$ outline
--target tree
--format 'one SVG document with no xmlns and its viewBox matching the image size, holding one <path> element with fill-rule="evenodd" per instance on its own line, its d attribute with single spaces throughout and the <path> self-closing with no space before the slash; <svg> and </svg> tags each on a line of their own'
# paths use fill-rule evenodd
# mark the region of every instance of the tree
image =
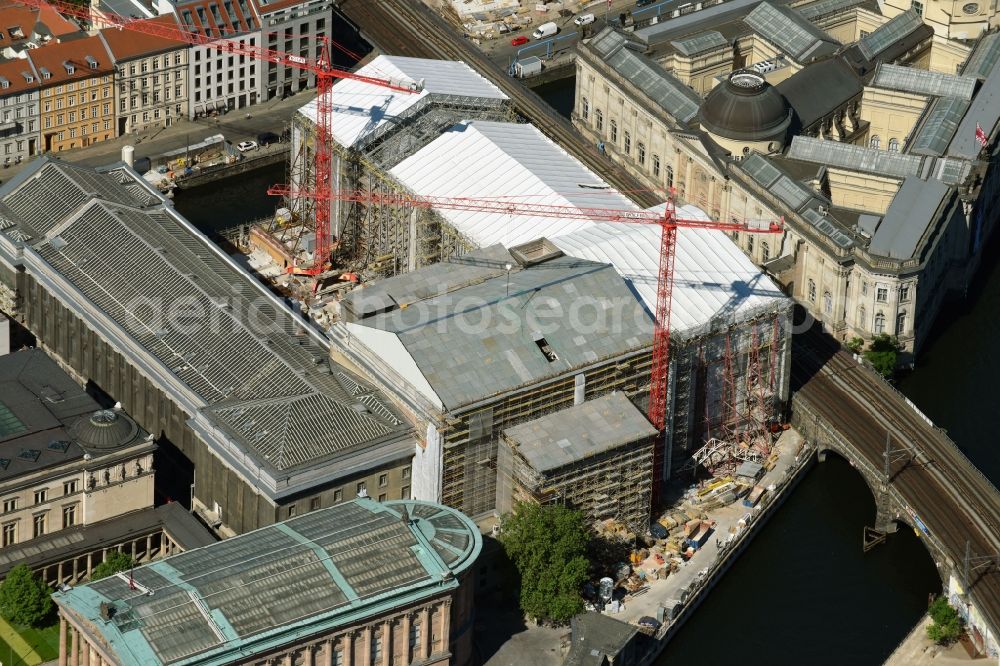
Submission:
<svg viewBox="0 0 1000 666">
<path fill-rule="evenodd" d="M 513 514 L 505 517 L 500 538 L 506 552 L 520 575 L 520 603 L 522 611 L 529 617 L 564 624 L 583 610 L 581 590 L 588 577 L 589 563 L 587 559 L 588 533 L 582 513 L 555 505 L 542 506 L 529 503 L 517 504 Z"/>
<path fill-rule="evenodd" d="M 96 566 L 91 573 L 91 581 L 95 581 L 129 569 L 134 566 L 134 561 L 129 556 L 122 552 L 117 550 L 109 553 L 103 562 Z"/>
<path fill-rule="evenodd" d="M 873 339 L 869 346 L 868 350 L 864 352 L 864 356 L 877 372 L 888 378 L 893 376 L 896 367 L 898 352 L 900 348 L 896 338 L 887 334 L 881 334 Z"/>
<path fill-rule="evenodd" d="M 861 352 L 863 348 L 864 344 L 864 339 L 856 336 L 846 343 L 847 349 L 856 354 Z"/>
<path fill-rule="evenodd" d="M 957 640 L 963 633 L 962 621 L 955 609 L 949 605 L 946 597 L 940 596 L 929 606 L 928 613 L 932 620 L 932 624 L 927 627 L 927 635 L 930 640 L 943 645 L 947 645 Z"/>
<path fill-rule="evenodd" d="M 36 577 L 30 568 L 24 564 L 18 564 L 10 570 L 0 587 L 0 612 L 6 620 L 17 625 L 35 627 L 41 626 L 50 615 L 53 609 L 51 591 L 43 581 Z"/>
</svg>

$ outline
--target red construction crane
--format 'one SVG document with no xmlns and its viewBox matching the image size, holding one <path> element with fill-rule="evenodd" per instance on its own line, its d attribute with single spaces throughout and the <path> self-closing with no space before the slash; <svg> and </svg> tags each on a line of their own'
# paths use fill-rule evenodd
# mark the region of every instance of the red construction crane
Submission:
<svg viewBox="0 0 1000 666">
<path fill-rule="evenodd" d="M 707 220 L 677 218 L 672 196 L 662 214 L 644 210 L 629 210 L 532 203 L 503 199 L 461 198 L 354 191 L 335 192 L 324 190 L 323 198 L 372 205 L 383 205 L 458 210 L 568 219 L 582 219 L 597 222 L 649 224 L 659 225 L 662 230 L 661 236 L 650 395 L 648 414 L 650 421 L 661 431 L 665 428 L 670 332 L 670 307 L 673 283 L 675 248 L 678 228 L 710 229 L 731 232 L 745 232 L 775 234 L 783 232 L 783 223 L 723 222 Z M 289 197 L 312 195 L 284 186 L 273 186 L 268 190 L 270 194 Z"/>
<path fill-rule="evenodd" d="M 152 20 L 126 18 L 112 13 L 100 12 L 101 19 L 111 27 L 174 40 L 192 45 L 207 46 L 230 54 L 246 56 L 255 60 L 269 62 L 314 73 L 317 84 L 317 113 L 313 180 L 307 196 L 329 190 L 332 171 L 331 128 L 331 89 L 335 79 L 354 79 L 393 90 L 410 93 L 420 91 L 420 84 L 415 82 L 397 82 L 387 79 L 358 74 L 332 66 L 328 46 L 333 42 L 325 36 L 321 38 L 318 56 L 312 58 L 234 41 L 240 35 L 212 34 L 214 29 L 206 28 L 207 35 L 185 27 Z M 316 242 L 315 259 L 311 267 L 294 269 L 298 274 L 317 275 L 323 272 L 331 249 L 329 206 L 317 206 L 315 210 Z M 60 13 L 89 22 L 93 19 L 89 5 L 72 4 L 63 0 L 14 0 L 19 4 L 38 8 L 51 7 Z"/>
</svg>

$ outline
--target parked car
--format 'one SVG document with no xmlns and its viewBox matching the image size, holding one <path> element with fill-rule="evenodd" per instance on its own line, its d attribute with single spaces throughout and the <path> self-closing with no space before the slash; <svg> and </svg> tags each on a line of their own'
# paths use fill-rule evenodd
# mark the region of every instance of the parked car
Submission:
<svg viewBox="0 0 1000 666">
<path fill-rule="evenodd" d="M 258 144 L 254 141 L 244 141 L 237 144 L 237 149 L 241 152 L 245 152 L 258 149 Z"/>
<path fill-rule="evenodd" d="M 554 36 L 560 31 L 556 23 L 550 21 L 539 26 L 532 34 L 532 39 L 539 40 Z"/>
<path fill-rule="evenodd" d="M 574 23 L 578 26 L 588 25 L 595 22 L 595 16 L 593 13 L 589 13 L 578 16 L 574 19 Z"/>
<path fill-rule="evenodd" d="M 651 616 L 644 616 L 639 619 L 637 623 L 640 628 L 649 631 L 650 633 L 654 633 L 659 630 L 662 625 L 663 624 Z"/>
<path fill-rule="evenodd" d="M 526 44 L 531 40 L 526 36 L 522 35 L 516 37 L 511 40 L 511 45 L 517 47 Z"/>
<path fill-rule="evenodd" d="M 262 146 L 267 146 L 273 143 L 280 143 L 280 137 L 276 134 L 272 132 L 265 132 L 258 135 L 257 142 Z"/>
</svg>

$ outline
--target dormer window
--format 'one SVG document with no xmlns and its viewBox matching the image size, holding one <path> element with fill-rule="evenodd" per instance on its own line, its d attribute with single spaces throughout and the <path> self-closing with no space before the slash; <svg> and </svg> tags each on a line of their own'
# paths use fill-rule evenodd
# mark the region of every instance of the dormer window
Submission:
<svg viewBox="0 0 1000 666">
<path fill-rule="evenodd" d="M 68 61 L 64 61 L 63 65 L 67 73 L 67 74 L 71 75 L 74 74 L 75 70 L 75 66 L 71 63 Z"/>
<path fill-rule="evenodd" d="M 89 55 L 84 58 L 92 70 L 96 70 L 98 67 L 98 61 L 93 57 Z"/>
<path fill-rule="evenodd" d="M 27 83 L 32 83 L 34 79 L 33 75 L 26 71 L 22 71 L 22 75 L 25 79 Z"/>
<path fill-rule="evenodd" d="M 42 67 L 43 68 L 39 68 L 43 78 L 44 79 L 46 80 L 51 78 L 51 72 L 46 68 Z"/>
<path fill-rule="evenodd" d="M 10 82 L 7 78 L 3 77 L 0 77 L 0 88 L 5 88 L 3 89 L 9 88 L 10 84 Z"/>
</svg>

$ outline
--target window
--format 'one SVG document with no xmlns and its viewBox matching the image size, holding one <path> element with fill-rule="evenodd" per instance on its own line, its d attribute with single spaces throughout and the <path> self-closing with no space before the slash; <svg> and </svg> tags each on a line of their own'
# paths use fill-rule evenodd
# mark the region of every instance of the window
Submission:
<svg viewBox="0 0 1000 666">
<path fill-rule="evenodd" d="M 671 166 L 667 166 L 665 170 L 666 178 L 666 186 L 668 189 L 674 187 L 674 171 Z"/>
<path fill-rule="evenodd" d="M 76 505 L 72 505 L 63 507 L 62 514 L 62 524 L 63 528 L 73 527 L 76 523 Z"/>
<path fill-rule="evenodd" d="M 611 120 L 609 126 L 609 133 L 610 141 L 617 142 L 618 138 L 618 128 L 616 120 Z"/>
<path fill-rule="evenodd" d="M 78 489 L 78 483 L 76 479 L 72 480 L 63 482 L 64 495 L 70 495 L 76 493 Z"/>
<path fill-rule="evenodd" d="M 640 142 L 637 145 L 637 159 L 640 165 L 644 165 L 646 157 L 646 151 L 644 143 Z"/>
<path fill-rule="evenodd" d="M 370 652 L 371 664 L 377 664 L 381 662 L 382 656 L 382 638 L 381 633 L 377 634 L 373 633 L 371 637 Z"/>
<path fill-rule="evenodd" d="M 409 646 L 411 651 L 415 651 L 419 645 L 421 637 L 421 628 L 419 622 L 414 622 L 410 625 L 409 636 Z"/>
<path fill-rule="evenodd" d="M 598 108 L 595 112 L 595 119 L 596 129 L 599 131 L 603 130 L 603 112 Z"/>
<path fill-rule="evenodd" d="M 884 287 L 877 287 L 876 292 L 876 300 L 879 302 L 887 302 L 888 292 L 888 288 Z"/>
<path fill-rule="evenodd" d="M 287 517 L 290 518 L 294 517 L 296 514 L 296 505 L 292 504 L 287 507 Z"/>
<path fill-rule="evenodd" d="M 14 545 L 16 543 L 17 537 L 16 523 L 8 523 L 3 525 L 2 532 L 2 546 L 6 547 Z"/>
<path fill-rule="evenodd" d="M 920 2 L 916 0 L 912 0 L 911 7 L 916 13 L 922 17 L 924 14 L 924 6 L 923 2 Z"/>
<path fill-rule="evenodd" d="M 17 510 L 18 506 L 18 498 L 14 497 L 12 498 L 8 498 L 3 500 L 3 512 L 6 513 L 11 512 Z"/>
<path fill-rule="evenodd" d="M 402 486 L 400 494 L 400 499 L 407 500 L 411 499 L 410 494 L 410 486 Z"/>
<path fill-rule="evenodd" d="M 868 284 L 866 281 L 862 281 L 862 295 L 867 296 L 868 292 Z"/>
<path fill-rule="evenodd" d="M 589 119 L 590 111 L 589 106 L 589 102 L 586 98 L 582 98 L 581 103 L 581 110 L 582 118 L 585 120 Z"/>
<path fill-rule="evenodd" d="M 863 306 L 858 309 L 858 318 L 857 325 L 860 327 L 865 327 L 867 319 L 866 314 L 866 310 Z"/>
<path fill-rule="evenodd" d="M 310 510 L 313 511 L 320 509 L 321 505 L 320 498 L 318 497 L 313 497 L 310 502 Z"/>
<path fill-rule="evenodd" d="M 829 291 L 825 291 L 823 299 L 824 312 L 828 315 L 832 314 L 832 296 Z"/>
<path fill-rule="evenodd" d="M 341 489 L 336 489 L 334 492 L 333 497 L 333 501 L 336 503 L 340 503 L 343 499 L 343 493 Z"/>
<path fill-rule="evenodd" d="M 411 474 L 411 469 L 409 466 L 402 468 L 401 473 L 402 478 L 405 480 L 410 478 Z"/>
<path fill-rule="evenodd" d="M 769 245 L 766 241 L 762 241 L 761 246 L 761 263 L 769 261 L 770 257 L 770 252 Z"/>
<path fill-rule="evenodd" d="M 357 495 L 360 497 L 367 496 L 366 482 L 359 482 L 356 487 Z"/>
<path fill-rule="evenodd" d="M 387 499 L 387 494 L 385 493 L 380 493 L 378 496 L 378 501 L 381 502 L 385 502 Z"/>
<path fill-rule="evenodd" d="M 40 514 L 36 514 L 33 518 L 33 535 L 35 539 L 45 534 L 46 526 L 46 514 L 42 513 Z"/>
<path fill-rule="evenodd" d="M 888 152 L 899 152 L 899 140 L 895 138 L 890 138 L 888 145 Z"/>
<path fill-rule="evenodd" d="M 47 489 L 42 489 L 34 491 L 34 503 L 36 505 L 45 503 L 47 500 Z"/>
<path fill-rule="evenodd" d="M 870 147 L 876 149 L 880 148 L 880 137 L 877 135 L 873 135 L 870 139 Z"/>
<path fill-rule="evenodd" d="M 659 177 L 661 169 L 660 159 L 658 155 L 654 154 L 652 157 L 652 161 L 653 173 L 654 177 Z"/>
<path fill-rule="evenodd" d="M 910 287 L 907 285 L 901 285 L 899 292 L 899 299 L 901 302 L 905 302 L 909 300 L 909 291 Z"/>
<path fill-rule="evenodd" d="M 631 149 L 631 136 L 629 132 L 625 130 L 624 135 L 623 147 L 625 155 L 630 155 Z"/>
<path fill-rule="evenodd" d="M 901 311 L 896 315 L 895 335 L 897 336 L 904 335 L 905 329 L 906 311 Z"/>
<path fill-rule="evenodd" d="M 816 298 L 816 286 L 814 281 L 810 279 L 808 282 L 808 300 L 811 302 L 815 302 Z"/>
<path fill-rule="evenodd" d="M 875 317 L 873 331 L 876 335 L 882 334 L 885 329 L 885 316 L 880 311 Z"/>
<path fill-rule="evenodd" d="M 754 251 L 754 237 L 752 234 L 748 234 L 747 239 L 747 253 L 752 256 Z"/>
</svg>

